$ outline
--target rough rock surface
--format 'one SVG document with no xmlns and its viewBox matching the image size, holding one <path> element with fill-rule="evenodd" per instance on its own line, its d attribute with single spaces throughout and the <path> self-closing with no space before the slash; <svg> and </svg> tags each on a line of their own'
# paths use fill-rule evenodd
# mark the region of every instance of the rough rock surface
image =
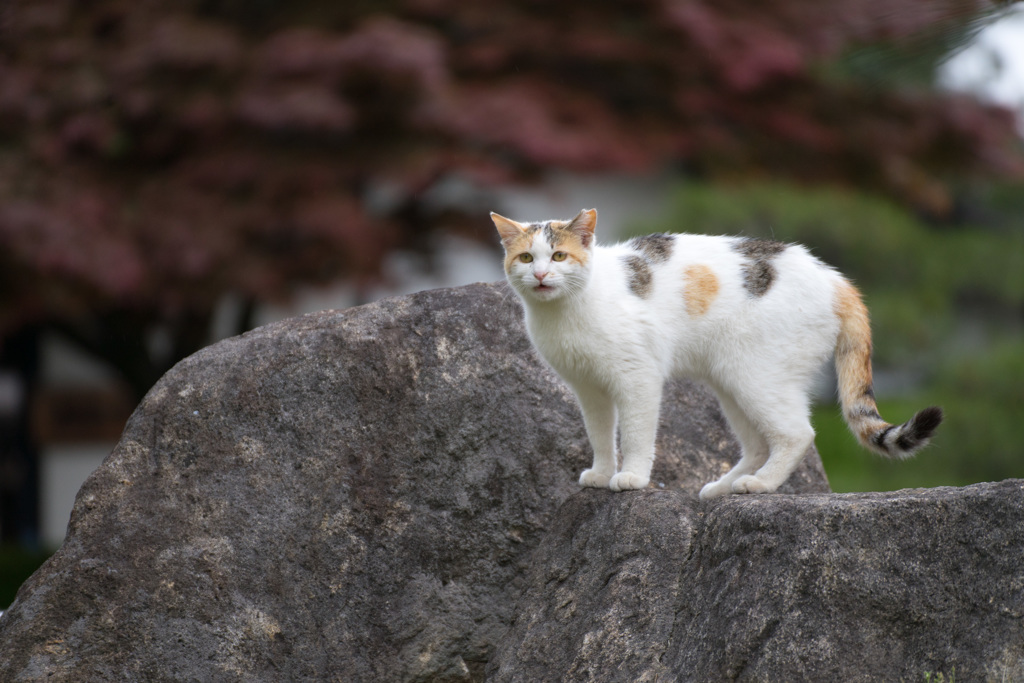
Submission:
<svg viewBox="0 0 1024 683">
<path fill-rule="evenodd" d="M 592 490 L 576 494 L 561 509 L 558 523 L 534 553 L 533 570 L 511 628 L 488 665 L 489 681 L 783 681 L 921 681 L 928 674 L 958 681 L 1024 681 L 1024 479 L 965 487 L 864 494 L 733 496 L 702 505 L 690 493 L 647 490 L 628 497 Z"/>
<path fill-rule="evenodd" d="M 282 681 L 452 681 L 477 679 L 509 625 L 534 550 L 564 501 L 578 490 L 575 479 L 590 457 L 578 410 L 569 392 L 536 360 L 523 331 L 517 302 L 506 286 L 498 284 L 442 290 L 284 321 L 214 345 L 181 362 L 154 387 L 132 416 L 117 447 L 79 491 L 64 547 L 25 584 L 0 623 L 0 681 Z M 666 394 L 653 481 L 692 494 L 736 459 L 736 447 L 712 398 L 695 385 L 676 384 Z M 813 453 L 786 486 L 788 491 L 828 491 L 820 461 Z M 679 524 L 664 546 L 687 543 L 686 524 Z M 661 499 L 622 493 L 621 505 Z M 606 498 L 585 496 L 578 501 L 591 505 Z"/>
</svg>

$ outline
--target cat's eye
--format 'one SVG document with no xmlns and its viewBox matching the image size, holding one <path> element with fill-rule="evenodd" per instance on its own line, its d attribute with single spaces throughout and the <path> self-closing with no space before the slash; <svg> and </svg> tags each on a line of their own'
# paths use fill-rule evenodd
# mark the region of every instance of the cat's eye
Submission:
<svg viewBox="0 0 1024 683">
<path fill-rule="evenodd" d="M 518 256 L 519 261 L 525 263 L 529 263 L 533 261 L 533 256 L 529 253 L 523 253 Z"/>
<path fill-rule="evenodd" d="M 553 253 L 552 257 L 552 261 L 561 262 L 567 259 L 567 252 L 557 251 Z"/>
</svg>

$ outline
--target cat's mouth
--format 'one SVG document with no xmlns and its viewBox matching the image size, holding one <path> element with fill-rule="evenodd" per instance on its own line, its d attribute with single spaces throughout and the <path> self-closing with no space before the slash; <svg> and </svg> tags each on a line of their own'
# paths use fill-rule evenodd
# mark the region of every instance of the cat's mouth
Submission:
<svg viewBox="0 0 1024 683">
<path fill-rule="evenodd" d="M 538 284 L 533 288 L 535 292 L 541 293 L 554 291 L 555 289 L 553 286 L 541 284 Z"/>
</svg>

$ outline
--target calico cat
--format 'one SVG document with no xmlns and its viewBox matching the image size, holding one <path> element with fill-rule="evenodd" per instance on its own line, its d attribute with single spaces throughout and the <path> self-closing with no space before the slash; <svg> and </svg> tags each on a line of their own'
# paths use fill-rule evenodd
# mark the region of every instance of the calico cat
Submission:
<svg viewBox="0 0 1024 683">
<path fill-rule="evenodd" d="M 886 457 L 906 458 L 924 446 L 942 419 L 941 408 L 926 408 L 901 425 L 888 424 L 879 416 L 872 388 L 871 338 L 867 311 L 855 286 L 801 246 L 748 238 L 683 234 L 653 234 L 608 247 L 594 242 L 597 212 L 590 208 L 570 220 L 522 223 L 491 213 L 504 248 L 507 279 L 524 304 L 527 333 L 540 355 L 570 386 L 579 400 L 594 457 L 592 467 L 581 472 L 580 485 L 618 490 L 646 488 L 650 478 L 663 385 L 671 376 L 690 376 L 711 386 L 741 446 L 741 459 L 730 471 L 702 488 L 700 498 L 709 499 L 732 493 L 773 492 L 790 476 L 813 441 L 809 389 L 821 365 L 834 354 L 844 418 L 862 445 Z M 616 460 L 616 424 L 619 432 L 620 468 Z"/>
</svg>

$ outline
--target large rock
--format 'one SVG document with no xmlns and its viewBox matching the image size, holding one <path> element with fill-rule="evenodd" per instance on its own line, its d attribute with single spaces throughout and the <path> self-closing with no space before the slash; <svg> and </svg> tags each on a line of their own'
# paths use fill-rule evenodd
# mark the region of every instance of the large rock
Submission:
<svg viewBox="0 0 1024 683">
<path fill-rule="evenodd" d="M 685 492 L 643 491 L 631 496 L 590 490 L 573 496 L 560 511 L 558 524 L 534 554 L 534 569 L 516 611 L 516 619 L 488 666 L 488 680 L 497 682 L 778 681 L 922 681 L 926 674 L 956 681 L 1024 681 L 1024 479 L 966 487 L 865 494 L 731 497 L 707 505 Z"/>
<path fill-rule="evenodd" d="M 0 681 L 279 681 L 283 680 L 410 681 L 480 679 L 483 667 L 509 627 L 533 550 L 550 526 L 563 535 L 570 522 L 555 515 L 591 456 L 573 398 L 555 376 L 538 363 L 525 337 L 515 296 L 502 283 L 439 291 L 285 321 L 212 346 L 180 363 L 158 383 L 133 414 L 118 446 L 79 491 L 65 545 L 23 587 L 0 623 Z M 676 383 L 667 391 L 653 481 L 669 490 L 695 491 L 736 459 L 736 449 L 712 398 L 697 386 Z M 828 491 L 819 460 L 813 453 L 788 485 L 788 491 Z M 686 544 L 686 526 L 680 524 L 660 544 Z M 662 498 L 619 493 L 614 506 Z M 642 549 L 652 567 L 665 555 Z M 608 495 L 579 498 L 590 505 Z"/>
</svg>

